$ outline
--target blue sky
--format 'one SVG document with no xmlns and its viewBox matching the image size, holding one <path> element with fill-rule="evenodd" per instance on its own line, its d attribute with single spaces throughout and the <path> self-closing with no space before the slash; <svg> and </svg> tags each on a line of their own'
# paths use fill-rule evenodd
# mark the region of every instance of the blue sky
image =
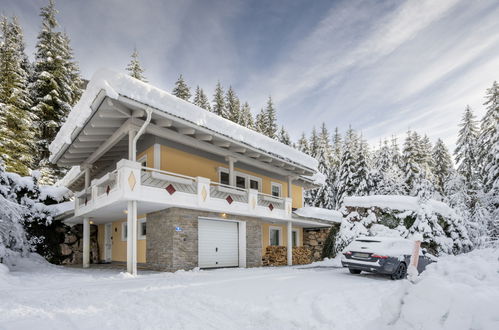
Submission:
<svg viewBox="0 0 499 330">
<path fill-rule="evenodd" d="M 332 129 L 337 125 L 343 132 L 350 124 L 372 142 L 395 134 L 403 137 L 408 128 L 427 134 L 434 140 L 440 136 L 452 147 L 456 139 L 459 120 L 466 105 L 470 104 L 478 116 L 482 116 L 484 91 L 499 77 L 499 1 L 431 0 L 407 1 L 318 1 L 181 1 L 59 0 L 56 4 L 60 12 L 58 20 L 71 38 L 74 51 L 84 77 L 90 77 L 96 69 L 106 67 L 123 71 L 135 46 L 138 50 L 149 82 L 169 91 L 181 72 L 190 86 L 200 85 L 211 95 L 218 79 L 225 86 L 232 85 L 242 100 L 249 102 L 255 114 L 263 106 L 269 94 L 276 102 L 279 122 L 287 127 L 294 139 L 324 122 Z M 39 9 L 46 0 L 0 0 L 0 12 L 6 15 L 17 15 L 24 27 L 28 53 L 32 54 L 40 24 Z"/>
</svg>

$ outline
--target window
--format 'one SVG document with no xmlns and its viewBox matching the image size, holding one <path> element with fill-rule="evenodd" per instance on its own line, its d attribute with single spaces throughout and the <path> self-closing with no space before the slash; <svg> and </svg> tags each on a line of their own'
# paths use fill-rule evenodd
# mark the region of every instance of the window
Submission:
<svg viewBox="0 0 499 330">
<path fill-rule="evenodd" d="M 259 189 L 259 181 L 251 179 L 250 180 L 250 189 L 260 190 Z"/>
<path fill-rule="evenodd" d="M 279 246 L 281 241 L 281 228 L 277 227 L 270 227 L 269 230 L 269 234 L 270 238 L 269 242 L 271 246 Z"/>
<path fill-rule="evenodd" d="M 272 196 L 279 197 L 281 196 L 282 185 L 278 183 L 272 182 L 271 185 L 271 192 Z"/>
<path fill-rule="evenodd" d="M 297 247 L 299 244 L 299 240 L 298 231 L 296 230 L 292 230 L 292 245 L 293 247 Z"/>
<path fill-rule="evenodd" d="M 229 185 L 229 174 L 226 172 L 220 172 L 220 183 L 225 185 Z"/>
<path fill-rule="evenodd" d="M 121 237 L 122 241 L 126 241 L 127 239 L 127 223 L 126 221 L 122 223 L 122 227 L 121 230 L 122 228 Z"/>
<path fill-rule="evenodd" d="M 241 176 L 236 176 L 236 185 L 238 188 L 242 188 L 245 189 L 246 187 L 246 178 Z"/>
<path fill-rule="evenodd" d="M 146 223 L 146 218 L 142 218 L 138 220 L 138 239 L 142 240 L 145 239 L 146 239 L 146 227 L 147 221 Z"/>
</svg>

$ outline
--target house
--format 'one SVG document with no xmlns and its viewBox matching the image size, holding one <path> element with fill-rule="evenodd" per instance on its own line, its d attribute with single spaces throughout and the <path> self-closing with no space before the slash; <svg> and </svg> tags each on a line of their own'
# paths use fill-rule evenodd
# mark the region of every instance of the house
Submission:
<svg viewBox="0 0 499 330">
<path fill-rule="evenodd" d="M 50 147 L 51 154 L 50 161 L 61 166 L 73 167 L 70 178 L 65 178 L 65 185 L 74 192 L 74 214 L 68 222 L 83 223 L 83 267 L 89 267 L 90 224 L 98 225 L 99 259 L 103 261 L 127 262 L 127 271 L 135 275 L 138 262 L 154 269 L 172 271 L 180 269 L 228 267 L 260 267 L 267 245 L 287 245 L 287 260 L 290 265 L 292 258 L 292 246 L 303 245 L 303 230 L 309 228 L 326 228 L 330 225 L 325 220 L 299 216 L 292 211 L 303 207 L 303 191 L 316 187 L 324 180 L 318 171 L 316 160 L 291 147 L 227 120 L 141 81 L 109 70 L 101 70 L 94 75 L 80 101 L 72 110 Z"/>
</svg>

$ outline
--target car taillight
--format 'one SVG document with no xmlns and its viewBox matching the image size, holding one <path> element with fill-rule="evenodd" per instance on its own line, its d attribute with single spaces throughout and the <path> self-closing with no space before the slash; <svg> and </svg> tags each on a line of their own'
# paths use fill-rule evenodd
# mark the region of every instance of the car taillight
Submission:
<svg viewBox="0 0 499 330">
<path fill-rule="evenodd" d="M 345 255 L 350 255 L 353 253 L 351 251 L 347 251 L 347 252 L 342 253 Z"/>
<path fill-rule="evenodd" d="M 374 254 L 372 254 L 371 257 L 381 259 L 386 259 L 389 257 L 387 256 L 382 256 Z"/>
</svg>

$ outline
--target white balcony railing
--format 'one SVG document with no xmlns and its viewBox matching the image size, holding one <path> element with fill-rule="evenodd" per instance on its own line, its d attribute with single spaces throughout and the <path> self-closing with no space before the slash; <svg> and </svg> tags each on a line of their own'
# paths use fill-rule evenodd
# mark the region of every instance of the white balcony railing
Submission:
<svg viewBox="0 0 499 330">
<path fill-rule="evenodd" d="M 121 160 L 117 165 L 117 169 L 97 179 L 92 180 L 90 187 L 76 194 L 75 215 L 82 215 L 121 201 L 134 200 L 157 204 L 158 209 L 174 206 L 218 212 L 275 218 L 291 218 L 291 198 L 283 198 L 261 193 L 256 190 L 242 188 L 221 184 L 202 177 L 192 177 L 142 166 L 138 163 L 127 160 Z"/>
</svg>

